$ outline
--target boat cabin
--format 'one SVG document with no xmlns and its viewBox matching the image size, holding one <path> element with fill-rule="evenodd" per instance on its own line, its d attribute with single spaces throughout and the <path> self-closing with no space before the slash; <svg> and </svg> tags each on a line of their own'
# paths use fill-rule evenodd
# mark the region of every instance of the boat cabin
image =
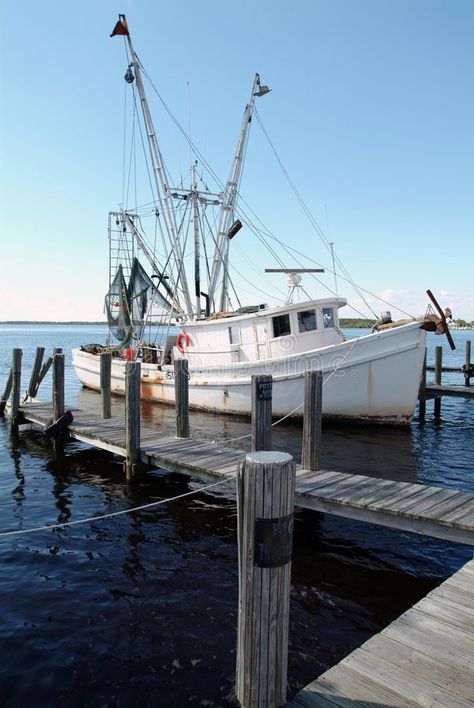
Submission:
<svg viewBox="0 0 474 708">
<path fill-rule="evenodd" d="M 246 362 L 258 360 L 272 360 L 295 355 L 339 343 L 344 339 L 339 329 L 338 309 L 347 304 L 344 298 L 329 298 L 269 308 L 265 305 L 257 308 L 252 312 L 220 313 L 209 318 L 184 324 L 173 349 L 173 356 L 187 358 L 191 367 Z M 167 350 L 171 342 L 167 342 Z"/>
</svg>

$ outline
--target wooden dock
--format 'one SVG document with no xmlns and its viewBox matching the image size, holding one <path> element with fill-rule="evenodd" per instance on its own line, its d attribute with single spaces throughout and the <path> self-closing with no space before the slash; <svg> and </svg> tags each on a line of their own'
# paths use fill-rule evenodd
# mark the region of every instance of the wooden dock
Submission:
<svg viewBox="0 0 474 708">
<path fill-rule="evenodd" d="M 468 387 L 461 385 L 430 384 L 429 384 L 426 385 L 426 399 L 435 399 L 443 396 L 470 399 L 474 399 L 474 387 Z"/>
<path fill-rule="evenodd" d="M 416 533 L 474 545 L 474 494 L 451 489 L 323 470 L 311 471 L 298 467 L 294 502 L 298 506 Z M 160 435 L 160 431 L 141 421 L 140 461 L 145 464 L 208 479 L 235 475 L 238 465 L 245 457 L 246 451 L 194 439 Z M 68 434 L 72 438 L 126 458 L 125 425 L 123 417 L 102 418 L 99 414 L 73 409 L 74 421 L 68 426 Z M 53 416 L 52 403 L 36 403 L 19 406 L 25 419 L 44 428 Z"/>
<path fill-rule="evenodd" d="M 386 628 L 298 693 L 288 706 L 292 708 L 315 708 L 395 706 L 437 706 L 449 708 L 466 708 L 474 703 L 474 559 L 443 583 Z"/>
<path fill-rule="evenodd" d="M 183 379 L 176 389 L 176 436 L 164 433 L 140 417 L 140 365 L 127 363 L 125 405 L 116 405 L 112 416 L 109 384 L 105 375 L 101 393 L 101 410 L 66 410 L 64 396 L 64 354 L 54 353 L 52 402 L 43 403 L 32 398 L 34 386 L 30 381 L 28 401 L 20 403 L 21 350 L 14 350 L 11 373 L 10 426 L 14 435 L 23 423 L 31 423 L 52 437 L 56 453 L 68 439 L 74 439 L 123 457 L 127 481 L 138 479 L 148 465 L 208 479 L 235 477 L 239 518 L 239 624 L 237 656 L 237 697 L 248 708 L 268 705 L 274 708 L 285 703 L 292 513 L 294 505 L 407 531 L 474 545 L 474 494 L 450 489 L 319 469 L 322 380 L 321 373 L 306 374 L 315 380 L 305 382 L 305 406 L 302 459 L 306 468 L 296 468 L 290 455 L 278 452 L 251 453 L 222 444 L 189 438 L 186 365 L 175 366 L 175 377 Z M 442 706 L 457 707 L 473 705 L 474 685 L 472 679 L 474 635 L 474 560 L 400 618 L 298 694 L 290 706 L 321 706 L 325 708 L 356 706 Z M 264 394 L 271 390 L 271 377 L 255 377 L 252 397 L 252 450 L 268 450 L 271 445 L 271 395 L 258 395 L 264 378 Z M 281 608 L 278 613 L 279 643 L 271 663 L 275 671 L 268 672 L 271 638 L 275 635 L 276 608 Z M 291 471 L 285 508 L 281 507 L 286 465 Z M 439 413 L 439 397 L 443 388 L 437 383 L 438 405 L 435 400 L 435 418 Z M 273 577 L 280 569 L 287 580 L 286 585 Z M 247 492 L 252 479 L 259 480 L 252 495 Z M 241 619 L 246 606 L 253 608 L 244 623 Z M 254 601 L 257 586 L 262 590 L 260 602 Z M 262 475 L 276 475 L 274 481 L 262 481 Z M 426 385 L 420 405 L 430 394 Z M 39 354 L 34 369 L 40 372 Z M 249 517 L 243 526 L 243 510 Z M 245 546 L 244 529 L 250 539 Z M 33 384 L 42 375 L 32 375 Z M 110 356 L 103 364 L 110 368 Z M 258 604 L 258 617 L 253 615 Z"/>
<path fill-rule="evenodd" d="M 438 422 L 441 418 L 441 399 L 444 397 L 451 397 L 469 399 L 474 399 L 474 387 L 471 387 L 470 381 L 474 374 L 474 364 L 471 363 L 471 343 L 470 340 L 466 342 L 465 364 L 461 367 L 443 366 L 442 361 L 442 347 L 438 345 L 435 349 L 435 366 L 427 366 L 425 352 L 425 359 L 418 397 L 418 417 L 420 422 L 424 422 L 426 415 L 426 400 L 434 400 L 434 417 Z M 464 377 L 464 385 L 442 384 L 442 372 L 462 374 Z M 427 371 L 434 371 L 434 382 L 427 382 Z"/>
</svg>

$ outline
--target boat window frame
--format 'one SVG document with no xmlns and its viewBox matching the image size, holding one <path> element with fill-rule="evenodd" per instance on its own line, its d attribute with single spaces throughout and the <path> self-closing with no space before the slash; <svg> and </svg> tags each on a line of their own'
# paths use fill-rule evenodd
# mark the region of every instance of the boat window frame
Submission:
<svg viewBox="0 0 474 708">
<path fill-rule="evenodd" d="M 241 337 L 241 329 L 239 326 L 235 325 L 229 325 L 228 328 L 229 340 L 231 345 L 241 345 L 242 342 Z M 232 335 L 233 331 L 237 336 L 236 337 Z"/>
<path fill-rule="evenodd" d="M 310 309 L 297 311 L 296 316 L 298 328 L 298 333 L 303 334 L 319 330 L 318 329 L 318 322 L 317 313 L 315 307 Z M 303 315 L 308 315 L 312 314 L 313 318 L 312 323 L 314 326 L 307 328 L 302 329 L 302 324 L 300 316 Z"/>
<path fill-rule="evenodd" d="M 323 307 L 321 309 L 323 324 L 324 329 L 335 328 L 336 324 L 336 320 L 334 307 Z M 327 312 L 330 312 L 330 320 L 327 319 L 328 315 Z"/>
<path fill-rule="evenodd" d="M 273 338 L 278 338 L 291 335 L 292 332 L 291 327 L 291 320 L 290 313 L 288 312 L 280 315 L 276 315 L 271 317 Z M 275 321 L 283 319 L 286 318 L 288 323 L 288 331 L 280 331 L 276 334 L 275 327 Z"/>
</svg>

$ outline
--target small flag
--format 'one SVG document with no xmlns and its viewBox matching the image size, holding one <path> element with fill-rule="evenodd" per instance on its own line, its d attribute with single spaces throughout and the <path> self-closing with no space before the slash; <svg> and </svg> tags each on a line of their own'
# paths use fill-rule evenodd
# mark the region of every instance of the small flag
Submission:
<svg viewBox="0 0 474 708">
<path fill-rule="evenodd" d="M 119 15 L 119 20 L 114 27 L 113 32 L 110 34 L 110 38 L 116 35 L 121 35 L 128 36 L 129 34 L 125 17 L 125 15 Z"/>
</svg>

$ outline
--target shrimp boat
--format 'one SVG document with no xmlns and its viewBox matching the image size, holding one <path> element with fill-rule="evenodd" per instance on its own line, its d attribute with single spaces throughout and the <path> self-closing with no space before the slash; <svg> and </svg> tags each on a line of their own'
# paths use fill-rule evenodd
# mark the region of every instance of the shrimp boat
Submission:
<svg viewBox="0 0 474 708">
<path fill-rule="evenodd" d="M 301 276 L 322 271 L 314 268 L 286 267 L 266 269 L 287 273 L 290 288 L 285 302 L 271 307 L 265 303 L 242 307 L 234 285 L 230 258 L 231 242 L 246 220 L 237 203 L 243 162 L 256 99 L 270 92 L 256 73 L 243 119 L 227 183 L 213 193 L 206 187 L 198 190 L 199 162 L 193 163 L 186 188 L 183 183 L 173 186 L 160 150 L 144 86 L 145 71 L 134 50 L 125 16 L 121 14 L 112 34 L 123 36 L 129 63 L 125 76 L 141 118 L 153 192 L 152 203 L 141 209 L 112 211 L 109 215 L 109 287 L 104 301 L 109 324 L 109 339 L 103 344 L 88 344 L 72 351 L 74 369 L 83 386 L 100 390 L 100 352 L 112 350 L 111 390 L 116 394 L 124 394 L 126 362 L 132 360 L 141 362 L 141 398 L 165 404 L 175 403 L 174 362 L 182 357 L 188 361 L 190 408 L 245 416 L 251 413 L 251 378 L 261 373 L 273 375 L 272 407 L 274 416 L 302 416 L 305 372 L 321 371 L 323 375 L 323 415 L 345 419 L 395 423 L 409 423 L 416 404 L 424 358 L 426 331 L 437 325 L 423 318 L 394 325 L 387 316 L 373 332 L 355 339 L 346 339 L 339 326 L 339 310 L 347 300 L 334 294 L 324 298 L 302 297 Z M 142 226 L 146 216 L 154 221 L 155 245 Z M 218 218 L 210 221 L 209 210 L 218 210 Z M 156 233 L 161 245 L 156 249 Z"/>
</svg>

